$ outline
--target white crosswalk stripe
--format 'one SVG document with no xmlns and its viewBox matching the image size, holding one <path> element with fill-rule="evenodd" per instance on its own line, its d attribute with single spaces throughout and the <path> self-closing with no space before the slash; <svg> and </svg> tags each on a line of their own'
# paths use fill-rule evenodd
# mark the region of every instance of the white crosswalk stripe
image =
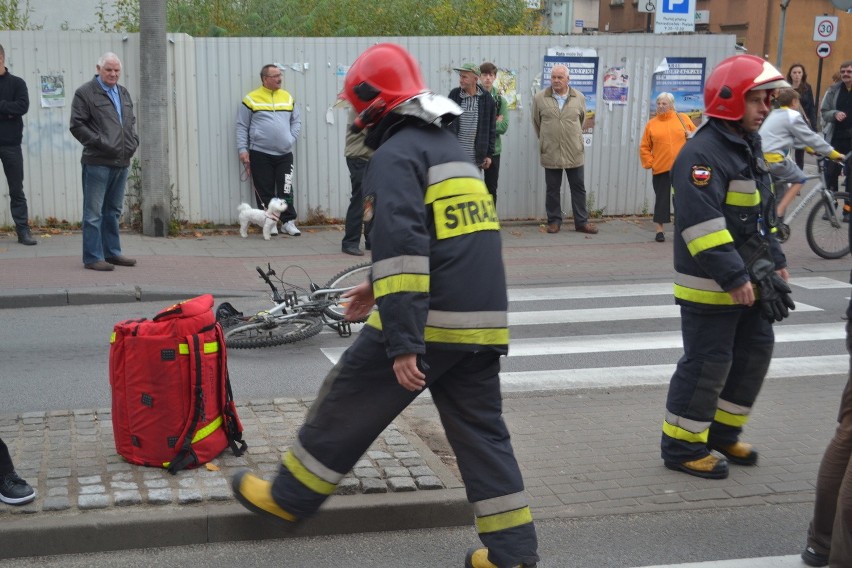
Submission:
<svg viewBox="0 0 852 568">
<path fill-rule="evenodd" d="M 639 567 L 635 568 L 795 568 L 800 568 L 804 565 L 799 555 L 793 555 L 789 556 L 782 556 L 755 558 L 712 561 L 693 563 L 661 565 Z"/>
</svg>

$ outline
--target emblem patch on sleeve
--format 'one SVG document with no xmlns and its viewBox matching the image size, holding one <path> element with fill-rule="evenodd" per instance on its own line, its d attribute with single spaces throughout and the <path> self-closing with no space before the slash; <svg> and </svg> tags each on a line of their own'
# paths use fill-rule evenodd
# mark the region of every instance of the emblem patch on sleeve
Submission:
<svg viewBox="0 0 852 568">
<path fill-rule="evenodd" d="M 703 165 L 693 165 L 691 172 L 691 180 L 694 185 L 700 187 L 706 186 L 711 182 L 712 170 L 709 166 Z"/>
</svg>

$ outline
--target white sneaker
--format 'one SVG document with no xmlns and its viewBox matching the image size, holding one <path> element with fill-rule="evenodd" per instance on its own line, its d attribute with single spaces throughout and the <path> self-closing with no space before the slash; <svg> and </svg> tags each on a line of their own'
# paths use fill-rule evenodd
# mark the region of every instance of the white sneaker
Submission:
<svg viewBox="0 0 852 568">
<path fill-rule="evenodd" d="M 291 236 L 300 236 L 301 234 L 300 230 L 296 227 L 295 222 L 291 220 L 283 224 L 282 228 L 285 232 Z"/>
</svg>

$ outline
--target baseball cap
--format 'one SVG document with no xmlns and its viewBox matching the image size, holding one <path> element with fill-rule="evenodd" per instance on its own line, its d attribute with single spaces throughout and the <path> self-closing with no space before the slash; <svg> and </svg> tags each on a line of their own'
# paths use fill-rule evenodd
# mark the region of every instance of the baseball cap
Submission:
<svg viewBox="0 0 852 568">
<path fill-rule="evenodd" d="M 458 67 L 454 67 L 453 70 L 460 72 L 471 72 L 478 76 L 482 75 L 481 74 L 479 66 L 473 63 L 465 63 Z"/>
</svg>

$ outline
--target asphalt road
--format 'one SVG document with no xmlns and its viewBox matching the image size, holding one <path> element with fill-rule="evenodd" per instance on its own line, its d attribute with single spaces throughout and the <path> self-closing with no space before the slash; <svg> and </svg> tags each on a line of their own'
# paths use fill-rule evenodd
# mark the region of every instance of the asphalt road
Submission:
<svg viewBox="0 0 852 568">
<path fill-rule="evenodd" d="M 623 568 L 729 559 L 795 555 L 801 551 L 811 512 L 811 505 L 797 504 L 655 514 L 548 520 L 537 522 L 541 558 L 540 568 Z M 472 527 L 445 529 L 405 531 L 202 545 L 170 548 L 154 548 L 106 553 L 18 559 L 0 562 L 0 566 L 82 568 L 146 568 L 150 566 L 260 567 L 283 566 L 288 568 L 346 566 L 362 568 L 433 568 L 462 567 L 465 550 L 479 543 Z M 755 565 L 744 561 L 742 568 Z"/>
</svg>

